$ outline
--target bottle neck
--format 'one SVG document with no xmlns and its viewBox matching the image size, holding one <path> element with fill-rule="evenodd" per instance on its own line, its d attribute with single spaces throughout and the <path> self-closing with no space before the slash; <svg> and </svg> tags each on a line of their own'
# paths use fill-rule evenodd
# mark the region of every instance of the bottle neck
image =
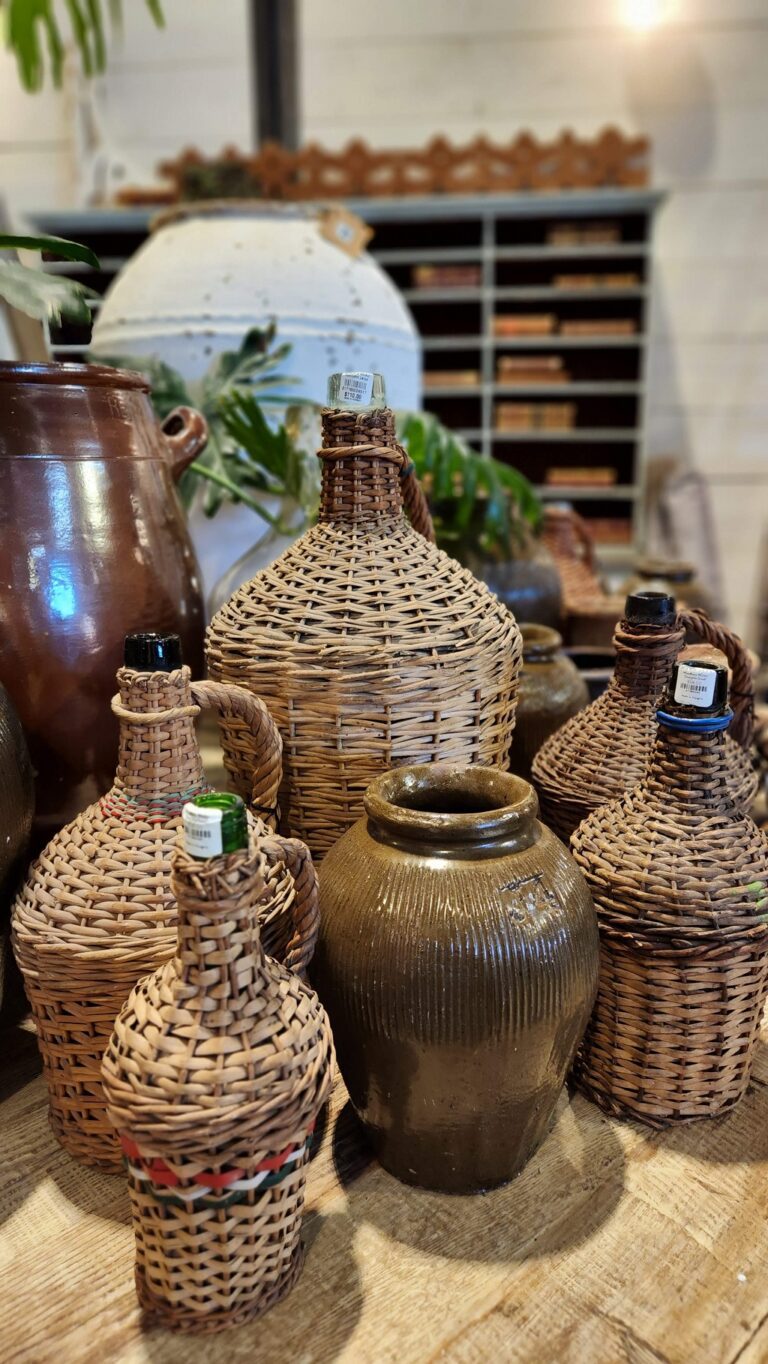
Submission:
<svg viewBox="0 0 768 1364">
<path fill-rule="evenodd" d="M 734 806 L 728 780 L 725 728 L 693 731 L 667 727 L 662 722 L 652 750 L 649 768 L 644 781 L 644 789 L 663 804 L 694 810 L 713 812 Z"/>
<path fill-rule="evenodd" d="M 647 701 L 655 705 L 664 691 L 669 680 L 674 662 L 684 643 L 684 630 L 676 625 L 671 627 L 664 626 L 632 625 L 622 620 L 617 627 L 613 640 L 616 651 L 616 662 L 611 687 L 625 698 Z"/>
<path fill-rule="evenodd" d="M 200 1000 L 206 1028 L 225 1028 L 236 1036 L 238 1020 L 251 1029 L 254 1021 L 252 1002 L 263 993 L 266 976 L 266 961 L 260 938 L 256 906 L 266 891 L 266 860 L 262 851 L 243 850 L 210 859 L 195 859 L 184 851 L 176 852 L 171 885 L 178 904 L 178 1001 Z"/>
<path fill-rule="evenodd" d="M 128 821 L 132 819 L 162 824 L 177 819 L 185 802 L 208 788 L 194 730 L 194 718 L 200 709 L 192 703 L 189 668 L 183 667 L 177 671 L 148 673 L 122 667 L 118 672 L 119 695 L 112 704 L 120 722 L 119 756 L 115 782 L 102 803 L 106 813 L 117 815 Z"/>
<path fill-rule="evenodd" d="M 357 413 L 343 409 L 325 409 L 322 414 L 322 478 L 319 520 L 326 523 L 358 523 L 401 519 L 403 512 L 401 480 L 403 462 L 396 439 L 393 412 L 384 408 Z M 385 452 L 388 448 L 397 453 L 395 457 L 388 457 Z M 360 447 L 359 454 L 352 453 L 353 447 Z"/>
</svg>

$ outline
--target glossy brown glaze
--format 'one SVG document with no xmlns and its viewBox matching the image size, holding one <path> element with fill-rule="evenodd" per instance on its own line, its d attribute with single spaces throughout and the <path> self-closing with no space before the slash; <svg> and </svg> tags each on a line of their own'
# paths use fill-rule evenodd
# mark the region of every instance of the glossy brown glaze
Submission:
<svg viewBox="0 0 768 1364">
<path fill-rule="evenodd" d="M 321 877 L 321 931 L 311 976 L 330 1014 L 340 1067 L 352 1101 L 385 1168 L 405 1182 L 452 1192 L 468 1192 L 503 1183 L 520 1170 L 546 1133 L 561 1087 L 588 1019 L 599 973 L 596 917 L 585 882 L 564 846 L 537 820 L 537 798 L 528 783 L 499 769 L 434 764 L 398 769 L 374 781 L 365 797 L 366 814 L 336 843 L 323 862 Z"/>
<path fill-rule="evenodd" d="M 204 446 L 207 430 L 200 414 L 181 408 L 167 419 L 165 435 L 155 419 L 144 380 L 138 375 L 99 366 L 20 365 L 0 363 L 0 677 L 16 707 L 28 739 L 37 784 L 36 839 L 39 843 L 109 787 L 117 756 L 117 727 L 109 705 L 126 632 L 150 629 L 181 634 L 185 658 L 194 672 L 202 668 L 203 607 L 198 584 L 199 572 L 173 481 Z"/>
<path fill-rule="evenodd" d="M 562 651 L 562 638 L 558 632 L 545 626 L 534 624 L 520 624 L 523 641 L 523 665 L 521 670 L 516 723 L 510 755 L 510 771 L 529 780 L 533 758 L 546 739 L 562 724 L 587 705 L 589 698 L 588 686 L 575 665 Z"/>
</svg>

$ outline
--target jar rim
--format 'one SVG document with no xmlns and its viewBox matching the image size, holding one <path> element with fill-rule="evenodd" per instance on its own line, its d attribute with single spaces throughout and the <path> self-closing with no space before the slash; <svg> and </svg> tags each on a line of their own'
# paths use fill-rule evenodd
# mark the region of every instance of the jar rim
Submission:
<svg viewBox="0 0 768 1364">
<path fill-rule="evenodd" d="M 114 389 L 133 389 L 149 393 L 150 386 L 143 374 L 102 364 L 73 363 L 0 361 L 0 382 L 47 384 L 63 386 L 70 385 L 80 387 L 106 387 Z"/>
<path fill-rule="evenodd" d="M 396 768 L 374 780 L 365 792 L 364 805 L 368 817 L 377 825 L 395 836 L 447 846 L 464 843 L 479 843 L 509 838 L 531 825 L 538 815 L 538 798 L 531 784 L 517 775 L 488 766 L 432 763 Z"/>
<path fill-rule="evenodd" d="M 543 656 L 548 656 L 561 649 L 563 642 L 561 634 L 552 627 L 531 622 L 518 623 L 522 637 L 523 651 L 523 659 L 528 660 Z"/>
</svg>

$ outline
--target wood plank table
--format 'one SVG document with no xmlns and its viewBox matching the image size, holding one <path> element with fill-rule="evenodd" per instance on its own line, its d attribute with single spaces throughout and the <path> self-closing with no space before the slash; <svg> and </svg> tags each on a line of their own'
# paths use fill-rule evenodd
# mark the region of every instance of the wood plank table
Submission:
<svg viewBox="0 0 768 1364">
<path fill-rule="evenodd" d="M 751 1089 L 738 1109 L 723 1119 L 658 1134 L 610 1121 L 581 1096 L 562 1097 L 551 1133 L 523 1173 L 506 1188 L 474 1197 L 441 1196 L 406 1188 L 384 1173 L 366 1151 L 339 1081 L 308 1180 L 305 1270 L 292 1295 L 259 1322 L 211 1337 L 177 1336 L 157 1330 L 143 1333 L 133 1287 L 133 1242 L 124 1182 L 83 1169 L 59 1149 L 49 1130 L 34 1036 L 23 1027 L 0 1034 L 3 1075 L 0 1186 L 0 1359 L 6 1364 L 319 1364 L 339 1360 L 363 1364 L 422 1364 L 428 1361 L 533 1361 L 537 1364 L 701 1364 L 757 1364 L 768 1359 L 768 1033 L 761 1039 Z"/>
</svg>

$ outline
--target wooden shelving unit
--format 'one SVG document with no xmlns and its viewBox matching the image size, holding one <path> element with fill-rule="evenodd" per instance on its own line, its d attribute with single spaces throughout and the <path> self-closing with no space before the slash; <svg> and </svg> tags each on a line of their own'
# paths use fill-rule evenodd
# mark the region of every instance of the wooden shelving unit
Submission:
<svg viewBox="0 0 768 1364">
<path fill-rule="evenodd" d="M 370 250 L 406 297 L 422 337 L 425 373 L 477 373 L 476 382 L 424 386 L 424 406 L 484 453 L 517 465 L 546 498 L 574 501 L 601 536 L 610 528 L 610 542 L 600 546 L 607 562 L 629 558 L 638 533 L 642 475 L 642 433 L 647 314 L 650 285 L 653 216 L 662 196 L 648 191 L 605 190 L 590 192 L 352 200 L 349 205 L 376 229 Z M 100 273 L 61 262 L 55 270 L 78 273 L 100 293 L 146 236 L 151 214 L 144 210 L 97 210 L 33 215 L 39 228 L 90 243 L 101 257 Z M 538 413 L 546 403 L 573 404 L 572 425 L 497 429 L 497 403 L 522 403 Z M 563 378 L 544 383 L 532 379 L 512 382 L 498 370 L 504 355 L 531 360 L 530 376 L 539 362 L 560 361 Z M 413 271 L 419 267 L 476 266 L 478 279 L 469 285 L 418 287 Z M 503 314 L 552 316 L 554 331 L 543 335 L 495 336 L 494 319 Z M 558 329 L 568 321 L 617 322 L 632 323 L 632 334 L 564 335 Z M 53 337 L 54 353 L 61 359 L 80 359 L 89 340 L 87 331 L 66 329 Z M 595 468 L 612 470 L 611 485 L 583 486 L 584 472 L 571 483 L 548 483 L 548 472 Z M 633 276 L 626 284 L 601 285 L 598 280 L 611 275 Z M 615 239 L 596 242 L 583 237 L 602 228 Z M 573 241 L 551 241 L 553 233 L 572 233 Z M 579 275 L 591 280 L 580 288 L 571 282 Z M 562 287 L 554 281 L 564 275 L 570 282 Z"/>
</svg>

